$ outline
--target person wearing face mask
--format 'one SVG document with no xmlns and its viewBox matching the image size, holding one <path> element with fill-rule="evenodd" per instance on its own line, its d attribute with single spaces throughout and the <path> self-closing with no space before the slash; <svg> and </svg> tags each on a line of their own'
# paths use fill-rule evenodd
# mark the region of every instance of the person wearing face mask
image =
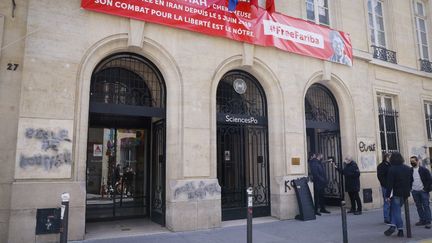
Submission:
<svg viewBox="0 0 432 243">
<path fill-rule="evenodd" d="M 431 173 L 424 167 L 419 165 L 419 159 L 415 156 L 410 156 L 410 162 L 412 166 L 411 170 L 412 174 L 413 181 L 412 186 L 412 190 L 411 192 L 416 205 L 417 210 L 420 220 L 414 225 L 419 226 L 425 226 L 425 228 L 430 229 L 431 227 L 431 212 L 429 204 L 429 193 L 431 190 L 432 184 Z"/>
</svg>

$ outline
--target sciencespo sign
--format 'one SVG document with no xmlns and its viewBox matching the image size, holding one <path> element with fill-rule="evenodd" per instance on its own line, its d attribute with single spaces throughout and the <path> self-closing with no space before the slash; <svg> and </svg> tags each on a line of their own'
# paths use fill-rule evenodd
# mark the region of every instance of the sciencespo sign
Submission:
<svg viewBox="0 0 432 243">
<path fill-rule="evenodd" d="M 235 11 L 228 11 L 228 0 L 82 0 L 81 6 L 85 9 L 130 18 L 151 22 L 210 35 L 228 38 L 234 40 L 262 46 L 275 47 L 281 50 L 352 66 L 352 47 L 349 35 L 343 32 L 334 30 L 299 19 L 274 12 L 268 12 L 264 9 L 255 7 L 247 1 L 239 1 Z"/>
</svg>

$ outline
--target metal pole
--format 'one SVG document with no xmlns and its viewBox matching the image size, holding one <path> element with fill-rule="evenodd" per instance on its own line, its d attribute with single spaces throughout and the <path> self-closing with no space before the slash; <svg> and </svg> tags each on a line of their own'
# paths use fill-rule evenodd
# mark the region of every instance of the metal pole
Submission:
<svg viewBox="0 0 432 243">
<path fill-rule="evenodd" d="M 348 243 L 347 225 L 346 211 L 345 204 L 346 206 L 346 202 L 345 201 L 341 201 L 341 209 L 342 225 L 343 239 L 343 243 Z"/>
<path fill-rule="evenodd" d="M 253 209 L 253 191 L 252 187 L 249 187 L 247 190 L 248 201 L 247 218 L 247 243 L 252 243 L 252 227 Z"/>
<path fill-rule="evenodd" d="M 123 198 L 124 184 L 124 175 L 122 175 L 121 178 L 120 183 L 121 181 L 120 189 L 121 187 L 120 202 L 120 207 L 122 207 Z"/>
<path fill-rule="evenodd" d="M 61 222 L 60 239 L 60 243 L 67 243 L 68 231 L 68 218 L 69 204 L 70 194 L 68 193 L 63 193 L 61 196 L 62 201 L 61 210 Z"/>
<path fill-rule="evenodd" d="M 411 228 L 410 220 L 410 216 L 408 200 L 407 198 L 404 203 L 406 204 L 404 205 L 405 211 L 405 216 L 406 226 L 407 238 L 411 238 L 412 237 Z"/>
</svg>

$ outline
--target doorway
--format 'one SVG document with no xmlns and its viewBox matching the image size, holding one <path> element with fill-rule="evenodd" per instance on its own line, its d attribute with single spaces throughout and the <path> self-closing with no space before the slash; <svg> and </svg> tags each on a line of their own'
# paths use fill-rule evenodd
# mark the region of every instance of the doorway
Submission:
<svg viewBox="0 0 432 243">
<path fill-rule="evenodd" d="M 138 55 L 130 53 L 121 53 L 106 57 L 95 69 L 92 76 L 90 92 L 90 105 L 87 148 L 86 209 L 86 221 L 101 221 L 131 218 L 147 217 L 163 226 L 165 222 L 165 100 L 165 86 L 162 76 L 155 66 L 148 60 Z"/>
<path fill-rule="evenodd" d="M 253 209 L 254 217 L 270 215 L 269 159 L 268 150 L 267 106 L 264 91 L 256 79 L 248 73 L 241 71 L 231 71 L 222 77 L 217 90 L 217 175 L 222 192 L 222 220 L 229 220 L 246 218 L 247 200 L 246 188 L 252 187 L 254 192 Z"/>
<path fill-rule="evenodd" d="M 88 147 L 87 180 L 87 220 L 102 218 L 106 218 L 140 216 L 144 216 L 148 215 L 147 208 L 149 204 L 148 199 L 148 182 L 149 152 L 148 152 L 150 129 L 143 126 L 142 128 L 109 127 L 97 126 L 93 124 L 89 129 Z"/>
<path fill-rule="evenodd" d="M 339 117 L 339 112 L 336 100 L 330 90 L 320 84 L 313 84 L 308 90 L 305 97 L 306 136 L 307 140 L 307 149 L 308 155 L 314 153 L 320 153 L 324 155 L 324 160 L 332 159 L 336 165 L 342 169 L 342 158 L 340 132 Z M 331 163 L 324 163 L 326 174 L 329 182 L 325 189 L 325 195 L 326 203 L 333 205 L 339 205 L 340 201 L 344 199 L 343 181 L 343 177 L 335 168 Z"/>
</svg>

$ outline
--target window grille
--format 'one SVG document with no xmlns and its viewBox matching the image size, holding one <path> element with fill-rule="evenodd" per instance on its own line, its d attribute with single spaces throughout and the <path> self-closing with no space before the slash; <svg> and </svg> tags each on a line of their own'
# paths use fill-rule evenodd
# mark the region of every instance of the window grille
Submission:
<svg viewBox="0 0 432 243">
<path fill-rule="evenodd" d="M 389 96 L 382 95 L 378 95 L 377 99 L 378 101 L 379 126 L 380 130 L 381 149 L 382 153 L 388 153 L 395 152 L 399 151 L 398 122 L 398 113 L 394 106 L 394 102 L 393 97 Z"/>
<path fill-rule="evenodd" d="M 97 66 L 92 76 L 90 98 L 92 102 L 99 103 L 149 107 L 164 108 L 164 101 L 165 97 L 163 80 L 162 76 L 154 65 L 146 59 L 137 55 L 128 53 L 116 54 L 107 58 Z"/>
</svg>

